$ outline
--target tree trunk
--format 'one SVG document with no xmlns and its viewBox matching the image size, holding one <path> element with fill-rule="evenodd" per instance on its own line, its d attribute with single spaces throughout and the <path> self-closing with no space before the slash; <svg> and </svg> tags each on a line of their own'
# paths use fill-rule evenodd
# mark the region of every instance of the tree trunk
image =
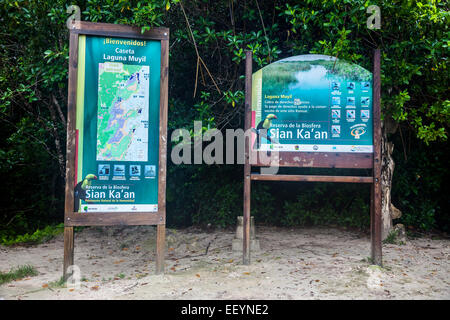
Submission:
<svg viewBox="0 0 450 320">
<path fill-rule="evenodd" d="M 395 132 L 398 126 L 399 125 L 392 120 L 387 118 L 382 123 L 382 133 L 381 150 L 382 158 L 381 179 L 382 201 L 382 206 L 381 210 L 382 218 L 382 239 L 384 240 L 390 233 L 393 227 L 392 219 L 393 220 L 401 217 L 401 211 L 394 206 L 391 202 L 392 179 L 395 165 L 392 155 L 394 144 L 387 139 L 387 135 Z"/>
<path fill-rule="evenodd" d="M 48 104 L 51 117 L 53 121 L 53 123 L 52 127 L 58 159 L 59 168 L 61 176 L 65 179 L 65 161 L 61 143 L 57 128 L 57 120 L 55 108 L 60 116 L 60 120 L 63 126 L 65 127 L 66 125 L 64 117 L 62 114 L 61 109 L 57 100 L 54 95 L 53 97 L 52 95 L 54 106 L 51 101 Z"/>
</svg>

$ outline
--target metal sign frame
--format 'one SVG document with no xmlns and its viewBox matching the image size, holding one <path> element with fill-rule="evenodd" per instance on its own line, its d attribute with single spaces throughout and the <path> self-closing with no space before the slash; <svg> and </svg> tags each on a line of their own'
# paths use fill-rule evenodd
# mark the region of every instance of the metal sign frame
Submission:
<svg viewBox="0 0 450 320">
<path fill-rule="evenodd" d="M 245 153 L 244 176 L 243 234 L 243 264 L 250 265 L 250 214 L 251 192 L 251 181 L 290 181 L 323 182 L 366 183 L 371 183 L 370 219 L 371 241 L 371 256 L 373 264 L 382 265 L 381 221 L 381 183 L 380 179 L 381 171 L 381 129 L 380 90 L 381 86 L 380 77 L 380 49 L 375 49 L 373 63 L 373 143 L 373 153 L 350 153 L 328 152 L 279 152 L 278 161 L 280 167 L 340 168 L 367 169 L 372 169 L 372 176 L 335 176 L 313 175 L 284 175 L 260 174 L 251 172 L 252 166 L 260 167 L 267 166 L 267 162 L 262 163 L 259 159 L 265 159 L 264 151 L 251 150 L 249 139 L 246 139 Z M 245 84 L 245 131 L 251 130 L 252 82 L 252 51 L 246 51 Z"/>
<path fill-rule="evenodd" d="M 164 258 L 166 211 L 166 173 L 167 151 L 167 124 L 168 102 L 168 74 L 169 52 L 169 28 L 154 28 L 142 33 L 140 28 L 132 26 L 81 21 L 73 21 L 70 30 L 68 93 L 67 148 L 66 169 L 64 235 L 64 279 L 68 278 L 68 268 L 74 263 L 74 226 L 102 226 L 125 225 L 157 225 L 156 266 L 156 273 L 164 273 Z M 79 35 L 88 35 L 117 37 L 148 40 L 159 40 L 161 45 L 160 80 L 159 123 L 159 149 L 158 198 L 158 212 L 100 212 L 90 213 L 74 212 L 74 187 L 76 183 L 75 176 L 76 146 L 76 135 L 75 124 L 76 118 Z"/>
</svg>

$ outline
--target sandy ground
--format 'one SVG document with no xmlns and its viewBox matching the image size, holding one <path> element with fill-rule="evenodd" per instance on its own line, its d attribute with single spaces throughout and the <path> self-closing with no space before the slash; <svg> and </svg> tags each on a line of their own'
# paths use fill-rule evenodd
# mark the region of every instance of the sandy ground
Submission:
<svg viewBox="0 0 450 320">
<path fill-rule="evenodd" d="M 44 244 L 26 247 L 0 247 L 0 270 L 4 272 L 19 265 L 30 264 L 37 268 L 39 275 L 14 281 L 0 286 L 0 299 L 263 299 L 450 299 L 450 239 L 434 240 L 430 237 L 408 240 L 405 245 L 383 244 L 384 268 L 372 267 L 367 259 L 370 254 L 370 240 L 367 234 L 333 228 L 312 228 L 290 229 L 262 227 L 256 229 L 262 251 L 252 253 L 252 262 L 250 266 L 242 265 L 242 253 L 232 252 L 231 245 L 234 234 L 232 230 L 208 232 L 199 229 L 167 230 L 166 271 L 164 275 L 155 275 L 154 255 L 156 238 L 154 227 L 89 227 L 75 234 L 75 262 L 80 269 L 82 282 L 78 287 L 53 285 L 62 276 L 63 240 L 62 235 Z"/>
</svg>

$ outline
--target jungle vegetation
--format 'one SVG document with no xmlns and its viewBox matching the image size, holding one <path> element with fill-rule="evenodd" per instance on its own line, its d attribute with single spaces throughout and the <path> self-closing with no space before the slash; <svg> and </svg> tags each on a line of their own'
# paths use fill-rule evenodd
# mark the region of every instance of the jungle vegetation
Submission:
<svg viewBox="0 0 450 320">
<path fill-rule="evenodd" d="M 387 137 L 395 146 L 393 156 L 396 162 L 392 192 L 393 203 L 404 213 L 398 221 L 417 230 L 435 230 L 450 231 L 449 198 L 449 161 L 448 134 L 450 115 L 449 87 L 449 21 L 448 2 L 436 0 L 377 0 L 307 0 L 303 1 L 219 0 L 39 0 L 0 0 L 0 172 L 3 181 L 0 185 L 0 242 L 4 243 L 63 222 L 67 99 L 68 53 L 67 7 L 74 3 L 81 8 L 81 20 L 134 25 L 145 30 L 154 26 L 170 27 L 169 114 L 169 133 L 176 128 L 192 129 L 194 120 L 201 120 L 204 127 L 229 128 L 242 128 L 244 123 L 244 65 L 245 49 L 253 52 L 255 71 L 273 62 L 289 56 L 312 53 L 330 55 L 372 70 L 372 49 L 381 48 L 382 80 L 382 118 L 394 123 L 397 129 Z M 257 223 L 286 226 L 316 224 L 330 224 L 366 228 L 369 222 L 369 191 L 365 186 L 351 185 L 268 183 L 255 183 L 252 189 L 253 213 Z M 175 165 L 168 161 L 167 218 L 169 226 L 212 225 L 224 227 L 235 224 L 237 214 L 242 214 L 242 165 Z M 369 5 L 378 5 L 381 10 L 381 29 L 369 30 L 366 25 Z"/>
</svg>

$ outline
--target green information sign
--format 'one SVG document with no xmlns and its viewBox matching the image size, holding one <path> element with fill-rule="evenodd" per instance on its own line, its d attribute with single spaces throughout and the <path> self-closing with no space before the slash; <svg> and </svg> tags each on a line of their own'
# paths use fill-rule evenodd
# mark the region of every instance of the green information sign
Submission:
<svg viewBox="0 0 450 320">
<path fill-rule="evenodd" d="M 301 55 L 284 59 L 271 64 L 261 69 L 253 74 L 252 99 L 252 128 L 258 138 L 253 145 L 253 149 L 264 151 L 275 150 L 282 152 L 328 152 L 373 153 L 373 142 L 372 73 L 357 65 L 345 62 L 329 56 L 321 55 Z M 259 134 L 263 128 L 267 130 L 267 135 Z"/>
<path fill-rule="evenodd" d="M 76 144 L 74 212 L 158 212 L 158 180 L 160 87 L 161 42 L 148 40 L 85 35 L 80 35 L 78 41 L 78 62 L 76 124 Z"/>
</svg>

